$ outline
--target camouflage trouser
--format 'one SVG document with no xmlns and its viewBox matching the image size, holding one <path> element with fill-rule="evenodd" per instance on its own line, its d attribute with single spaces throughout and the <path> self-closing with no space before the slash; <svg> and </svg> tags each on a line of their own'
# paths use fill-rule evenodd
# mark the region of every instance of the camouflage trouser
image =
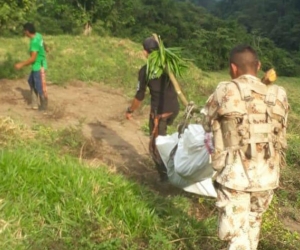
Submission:
<svg viewBox="0 0 300 250">
<path fill-rule="evenodd" d="M 270 204 L 273 197 L 273 190 L 262 191 L 258 192 L 246 192 L 229 189 L 220 185 L 217 189 L 218 198 L 216 204 L 219 210 L 218 235 L 221 240 L 229 241 L 227 250 L 257 250 L 262 219 L 262 214 L 266 211 Z"/>
</svg>

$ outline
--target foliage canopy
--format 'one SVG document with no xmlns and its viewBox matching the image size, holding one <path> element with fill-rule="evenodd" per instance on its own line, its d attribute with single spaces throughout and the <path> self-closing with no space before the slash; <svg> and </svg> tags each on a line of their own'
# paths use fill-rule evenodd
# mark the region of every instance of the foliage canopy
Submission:
<svg viewBox="0 0 300 250">
<path fill-rule="evenodd" d="M 148 34 L 156 33 L 164 37 L 164 41 L 167 47 L 185 47 L 184 56 L 193 59 L 198 66 L 205 70 L 218 70 L 226 68 L 228 64 L 228 53 L 233 46 L 242 43 L 252 44 L 258 51 L 265 70 L 271 67 L 275 67 L 279 75 L 293 76 L 297 74 L 300 63 L 299 55 L 300 29 L 300 5 L 297 0 L 283 0 L 279 1 L 273 0 L 247 0 L 243 1 L 233 0 L 214 1 L 210 0 L 127 0 L 62 0 L 58 1 L 52 0 L 22 0 L 18 1 L 8 0 L 0 0 L 0 33 L 4 35 L 21 34 L 21 25 L 26 21 L 33 21 L 41 33 L 54 35 L 61 34 L 78 34 L 82 33 L 84 25 L 88 23 L 92 25 L 94 33 L 98 33 L 102 36 L 109 35 L 129 38 L 140 43 Z"/>
</svg>

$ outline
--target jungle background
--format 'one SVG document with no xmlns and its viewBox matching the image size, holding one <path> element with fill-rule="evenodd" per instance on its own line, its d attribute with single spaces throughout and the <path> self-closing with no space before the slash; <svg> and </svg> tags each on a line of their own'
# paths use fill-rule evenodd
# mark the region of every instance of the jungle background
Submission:
<svg viewBox="0 0 300 250">
<path fill-rule="evenodd" d="M 93 33 L 103 36 L 107 35 L 125 38 L 129 38 L 134 41 L 139 42 L 154 32 L 161 35 L 167 46 L 179 46 L 185 48 L 186 57 L 193 60 L 197 66 L 205 70 L 217 70 L 224 69 L 227 65 L 227 55 L 233 44 L 242 43 L 250 43 L 259 51 L 264 69 L 275 67 L 279 75 L 290 76 L 295 76 L 299 74 L 300 58 L 299 54 L 300 30 L 300 3 L 296 0 L 225 0 L 221 1 L 207 0 L 114 0 L 22 0 L 18 1 L 10 0 L 1 0 L 0 15 L 0 31 L 2 36 L 20 35 L 24 21 L 32 21 L 43 34 L 55 35 L 68 34 L 77 35 L 81 33 L 84 26 L 88 23 L 93 27 Z"/>
</svg>

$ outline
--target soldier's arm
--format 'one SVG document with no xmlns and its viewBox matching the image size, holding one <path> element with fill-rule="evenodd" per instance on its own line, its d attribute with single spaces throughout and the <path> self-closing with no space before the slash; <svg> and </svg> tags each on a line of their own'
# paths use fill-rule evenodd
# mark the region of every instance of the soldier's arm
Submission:
<svg viewBox="0 0 300 250">
<path fill-rule="evenodd" d="M 283 94 L 283 105 L 285 109 L 286 112 L 285 115 L 283 126 L 283 134 L 286 142 L 287 139 L 286 138 L 286 131 L 287 125 L 288 115 L 290 108 L 290 104 L 289 106 L 287 95 L 285 89 L 284 90 L 281 86 L 280 89 L 283 92 L 282 96 Z"/>
<path fill-rule="evenodd" d="M 213 120 L 217 118 L 218 114 L 219 102 L 218 104 L 216 93 L 215 91 L 208 99 L 202 113 L 205 115 L 203 126 L 206 132 L 211 132 L 212 128 Z"/>
</svg>

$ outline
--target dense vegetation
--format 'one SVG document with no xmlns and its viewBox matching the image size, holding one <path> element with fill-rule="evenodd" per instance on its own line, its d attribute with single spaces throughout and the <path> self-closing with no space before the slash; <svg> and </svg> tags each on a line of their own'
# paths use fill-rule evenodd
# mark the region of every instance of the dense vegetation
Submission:
<svg viewBox="0 0 300 250">
<path fill-rule="evenodd" d="M 223 0 L 216 5 L 213 11 L 219 17 L 228 19 L 229 18 L 237 19 L 241 24 L 245 26 L 248 32 L 270 38 L 270 39 L 274 41 L 276 45 L 289 51 L 299 51 L 300 39 L 300 2 L 296 0 L 246 0 L 242 1 L 232 0 Z"/>
<path fill-rule="evenodd" d="M 90 23 L 93 28 L 93 32 L 103 36 L 110 35 L 129 38 L 138 42 L 154 32 L 160 34 L 167 46 L 180 46 L 186 49 L 185 56 L 194 60 L 199 67 L 205 70 L 219 70 L 225 68 L 228 62 L 228 52 L 237 43 L 251 43 L 259 52 L 265 69 L 275 66 L 280 75 L 292 76 L 297 74 L 300 63 L 298 58 L 299 52 L 298 46 L 300 37 L 297 24 L 299 17 L 299 5 L 296 0 L 284 1 L 265 0 L 261 1 L 241 1 L 228 0 L 221 1 L 214 5 L 214 1 L 202 0 L 125 0 L 63 0 L 59 1 L 49 0 L 20 1 L 8 0 L 0 0 L 0 32 L 4 35 L 21 34 L 21 24 L 25 21 L 33 21 L 42 33 L 54 35 L 67 33 L 72 34 L 82 33 L 85 24 Z M 210 13 L 208 9 L 212 11 L 216 16 Z"/>
</svg>

